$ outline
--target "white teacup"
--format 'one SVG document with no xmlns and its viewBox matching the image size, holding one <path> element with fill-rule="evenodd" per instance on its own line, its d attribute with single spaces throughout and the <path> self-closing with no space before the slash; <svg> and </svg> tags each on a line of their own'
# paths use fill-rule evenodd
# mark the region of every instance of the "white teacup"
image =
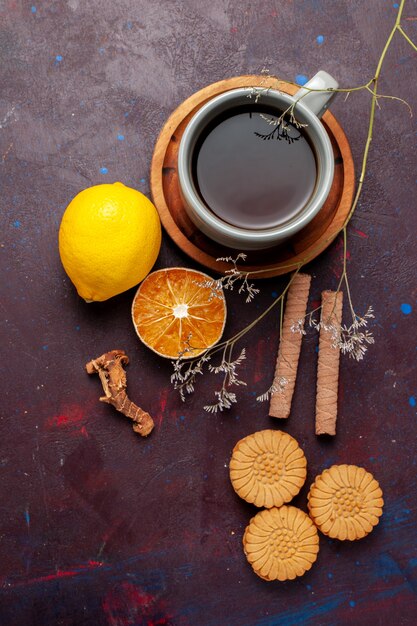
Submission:
<svg viewBox="0 0 417 626">
<path fill-rule="evenodd" d="M 331 76 L 324 71 L 320 71 L 302 88 L 293 96 L 271 89 L 263 91 L 259 99 L 277 118 L 297 101 L 294 112 L 297 123 L 302 125 L 302 132 L 314 152 L 316 169 L 315 182 L 311 193 L 304 204 L 297 208 L 296 212 L 283 221 L 267 228 L 241 227 L 221 218 L 207 205 L 198 189 L 194 165 L 195 153 L 205 129 L 220 116 L 227 116 L 229 110 L 237 111 L 241 106 L 247 108 L 253 98 L 253 88 L 238 88 L 223 93 L 213 98 L 199 109 L 187 125 L 180 143 L 178 161 L 178 178 L 186 212 L 194 224 L 211 239 L 225 246 L 240 250 L 252 250 L 268 248 L 276 245 L 289 238 L 306 226 L 320 211 L 330 191 L 334 174 L 334 156 L 330 140 L 326 131 L 319 119 L 326 110 L 338 84 Z M 278 212 L 280 198 L 276 198 Z M 299 184 L 303 185 L 302 175 Z M 256 202 L 253 209 L 256 214 Z"/>
</svg>

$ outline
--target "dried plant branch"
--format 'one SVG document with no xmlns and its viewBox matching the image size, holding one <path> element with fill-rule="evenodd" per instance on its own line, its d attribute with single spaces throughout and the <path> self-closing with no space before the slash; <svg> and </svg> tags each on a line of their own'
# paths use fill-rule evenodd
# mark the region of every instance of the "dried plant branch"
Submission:
<svg viewBox="0 0 417 626">
<path fill-rule="evenodd" d="M 250 272 L 242 272 L 237 266 L 239 261 L 245 261 L 248 256 L 244 253 L 240 253 L 234 258 L 230 256 L 217 258 L 216 261 L 221 262 L 232 263 L 232 268 L 225 271 L 225 275 L 219 278 L 205 281 L 201 283 L 197 283 L 198 286 L 211 289 L 209 300 L 216 297 L 219 298 L 223 298 L 222 293 L 223 289 L 233 291 L 236 283 L 240 281 L 240 285 L 238 291 L 239 294 L 243 293 L 247 293 L 246 302 L 248 303 L 259 293 L 259 289 L 255 287 L 253 283 L 249 283 L 248 279 Z"/>
<path fill-rule="evenodd" d="M 242 385 L 246 386 L 246 383 L 238 377 L 237 369 L 246 357 L 245 348 L 242 349 L 240 355 L 233 361 L 232 356 L 233 345 L 224 347 L 222 363 L 218 366 L 213 366 L 209 365 L 209 370 L 215 374 L 224 372 L 223 382 L 220 390 L 214 392 L 218 402 L 213 404 L 204 406 L 205 410 L 210 413 L 215 413 L 220 412 L 231 407 L 231 405 L 237 402 L 237 398 L 234 392 L 228 390 L 233 385 L 238 386 Z M 229 351 L 228 357 L 225 355 Z"/>
<path fill-rule="evenodd" d="M 345 93 L 347 98 L 351 93 L 366 90 L 371 96 L 367 133 L 357 187 L 350 209 L 341 229 L 343 240 L 343 269 L 336 292 L 338 294 L 344 284 L 352 321 L 350 325 L 341 326 L 337 342 L 341 352 L 361 361 L 368 345 L 375 343 L 372 334 L 364 329 L 374 316 L 371 306 L 362 317 L 355 314 L 347 272 L 347 228 L 356 209 L 361 196 L 366 175 L 369 153 L 373 137 L 376 107 L 379 106 L 378 100 L 384 98 L 401 102 L 407 106 L 411 115 L 413 110 L 403 98 L 378 93 L 378 85 L 384 60 L 397 30 L 417 52 L 416 46 L 400 26 L 405 0 L 401 0 L 395 22 L 389 34 L 377 63 L 374 76 L 361 86 L 332 89 L 312 89 L 305 86 L 303 95 L 285 111 L 279 119 L 282 124 L 285 115 L 289 115 L 291 124 L 296 121 L 295 111 L 297 103 L 310 91 L 332 91 Z M 296 265 L 294 272 L 279 297 L 248 325 L 228 340 L 222 342 L 186 364 L 180 360 L 174 362 L 174 373 L 172 379 L 182 398 L 194 390 L 194 383 L 198 374 L 202 374 L 206 364 L 217 352 L 229 349 L 229 363 L 234 363 L 231 359 L 231 352 L 236 343 L 255 327 L 258 323 L 276 307 L 280 305 L 280 336 L 282 336 L 284 303 L 285 296 L 294 278 L 303 267 L 315 257 L 318 247 L 314 246 Z M 225 276 L 213 282 L 213 298 L 218 288 L 232 289 L 237 279 L 244 280 L 239 292 L 247 291 L 247 302 L 259 291 L 248 282 L 250 277 L 254 277 L 263 270 L 241 272 L 236 264 L 246 255 L 241 254 L 235 259 L 228 257 L 220 259 L 232 263 L 233 267 L 227 271 Z M 205 407 L 211 412 L 228 408 L 237 400 L 233 393 L 228 396 L 226 375 L 222 387 L 216 394 L 217 404 Z M 268 92 L 271 87 L 262 85 L 253 89 L 249 97 L 254 96 L 256 103 L 262 95 Z M 310 326 L 318 330 L 324 322 L 316 322 L 313 317 L 313 313 L 322 307 L 318 307 L 306 315 Z M 261 400 L 269 398 L 274 390 L 272 385 L 268 391 L 257 397 Z M 280 265 L 280 269 L 294 270 L 294 263 L 286 266 Z M 330 244 L 337 235 L 332 235 L 323 243 Z M 263 70 L 261 74 L 268 74 L 267 70 Z M 299 332 L 294 325 L 294 332 Z"/>
<path fill-rule="evenodd" d="M 236 369 L 246 357 L 245 347 L 243 348 L 238 359 L 232 361 L 232 352 L 236 343 L 275 307 L 277 303 L 283 301 L 287 292 L 299 270 L 296 270 L 280 296 L 257 318 L 229 339 L 219 343 L 194 359 L 183 360 L 181 355 L 172 363 L 174 370 L 171 379 L 175 389 L 179 392 L 181 398 L 184 402 L 187 396 L 195 391 L 194 385 L 198 376 L 204 374 L 204 368 L 213 373 L 224 372 L 222 388 L 215 392 L 218 401 L 213 405 L 205 405 L 205 410 L 213 413 L 230 407 L 236 400 L 236 394 L 227 390 L 230 385 L 243 385 L 247 384 L 236 376 Z M 215 367 L 208 363 L 218 352 L 222 352 L 222 357 L 220 365 Z"/>
<path fill-rule="evenodd" d="M 413 116 L 413 111 L 411 105 L 405 100 L 399 97 L 390 95 L 380 94 L 375 93 L 375 91 L 369 87 L 367 89 L 377 100 L 377 106 L 379 106 L 378 101 L 380 99 L 387 99 L 394 100 L 400 102 L 405 105 L 408 109 L 411 119 Z"/>
<path fill-rule="evenodd" d="M 403 36 L 406 40 L 412 47 L 417 53 L 417 47 L 414 43 L 403 30 L 400 24 L 397 27 L 397 29 Z"/>
</svg>

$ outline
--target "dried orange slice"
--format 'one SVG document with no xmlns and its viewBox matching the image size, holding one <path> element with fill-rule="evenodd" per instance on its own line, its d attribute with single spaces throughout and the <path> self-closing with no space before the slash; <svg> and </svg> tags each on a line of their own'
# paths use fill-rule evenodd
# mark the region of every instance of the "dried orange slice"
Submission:
<svg viewBox="0 0 417 626">
<path fill-rule="evenodd" d="M 208 286 L 214 280 L 205 273 L 189 269 L 176 267 L 159 270 L 149 274 L 139 287 L 132 304 L 132 318 L 137 334 L 144 344 L 161 356 L 173 359 L 181 358 L 192 358 L 199 355 L 217 343 L 223 334 L 226 317 L 226 304 L 222 290 Z"/>
</svg>

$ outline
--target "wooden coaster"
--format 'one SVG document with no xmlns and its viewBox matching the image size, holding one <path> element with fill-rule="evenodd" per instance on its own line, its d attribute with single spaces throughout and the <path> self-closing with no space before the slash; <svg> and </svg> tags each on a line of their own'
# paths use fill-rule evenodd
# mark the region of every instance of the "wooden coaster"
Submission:
<svg viewBox="0 0 417 626">
<path fill-rule="evenodd" d="M 265 278 L 287 273 L 297 268 L 298 264 L 312 260 L 330 245 L 342 228 L 351 206 L 354 190 L 354 167 L 349 143 L 341 127 L 333 115 L 328 111 L 324 114 L 322 121 L 330 137 L 335 157 L 335 172 L 333 184 L 327 200 L 319 213 L 309 225 L 289 240 L 278 246 L 260 251 L 234 250 L 212 241 L 197 229 L 186 214 L 180 194 L 177 173 L 177 159 L 180 140 L 186 126 L 193 115 L 206 101 L 223 92 L 234 88 L 258 86 L 273 88 L 291 94 L 297 93 L 298 87 L 272 77 L 250 75 L 230 78 L 210 85 L 197 92 L 186 100 L 174 111 L 165 124 L 156 142 L 151 167 L 151 191 L 153 201 L 159 213 L 163 225 L 168 234 L 183 252 L 206 267 L 220 273 L 230 268 L 230 264 L 217 261 L 219 257 L 236 256 L 238 252 L 247 252 L 247 258 L 244 264 L 237 266 L 243 271 L 256 272 L 251 278 Z"/>
</svg>

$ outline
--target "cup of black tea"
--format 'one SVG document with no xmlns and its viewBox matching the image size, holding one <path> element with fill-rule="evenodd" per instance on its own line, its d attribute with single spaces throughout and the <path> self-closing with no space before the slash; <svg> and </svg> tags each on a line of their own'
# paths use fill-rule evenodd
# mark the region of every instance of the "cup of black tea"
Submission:
<svg viewBox="0 0 417 626">
<path fill-rule="evenodd" d="M 192 222 L 211 239 L 225 246 L 239 250 L 256 250 L 276 246 L 305 227 L 321 209 L 330 191 L 334 173 L 334 156 L 329 137 L 320 120 L 339 84 L 326 72 L 320 71 L 293 96 L 272 89 L 238 88 L 220 94 L 203 105 L 188 123 L 181 140 L 178 159 L 178 178 L 185 209 Z"/>
</svg>

